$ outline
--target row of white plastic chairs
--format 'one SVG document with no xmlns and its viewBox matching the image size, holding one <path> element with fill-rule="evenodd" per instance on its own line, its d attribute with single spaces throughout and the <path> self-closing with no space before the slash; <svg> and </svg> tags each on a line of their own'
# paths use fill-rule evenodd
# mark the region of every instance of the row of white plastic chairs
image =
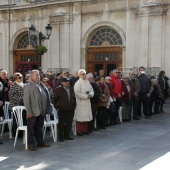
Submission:
<svg viewBox="0 0 170 170">
<path fill-rule="evenodd" d="M 26 110 L 24 106 L 16 106 L 12 108 L 12 115 L 10 116 L 15 116 L 16 121 L 17 125 L 16 135 L 15 137 L 14 146 L 16 146 L 16 144 L 18 136 L 19 131 L 24 131 L 23 140 L 24 145 L 25 143 L 25 149 L 28 149 L 27 136 L 27 126 L 25 125 L 23 125 L 23 117 L 22 115 L 24 110 Z M 46 114 L 44 122 L 43 131 L 43 139 L 45 136 L 47 127 L 50 127 L 51 129 L 51 134 L 55 143 L 57 141 L 58 131 L 57 132 L 58 117 L 57 112 L 53 105 L 51 103 L 53 118 L 54 116 L 54 120 L 51 120 L 51 119 L 49 114 Z M 4 129 L 5 124 L 8 124 L 9 132 L 9 138 L 12 138 L 12 130 L 13 118 L 10 118 L 9 115 L 9 111 L 8 106 L 9 108 L 9 102 L 5 102 L 5 104 L 3 108 L 4 110 L 4 121 L 0 122 L 0 126 L 2 125 L 1 133 L 1 137 L 3 135 Z"/>
<path fill-rule="evenodd" d="M 27 140 L 27 126 L 25 125 L 23 125 L 23 117 L 22 115 L 24 110 L 26 110 L 24 106 L 16 106 L 12 108 L 12 115 L 10 116 L 15 116 L 16 122 L 18 127 L 16 133 L 15 139 L 14 146 L 16 146 L 16 144 L 18 136 L 19 130 L 24 131 L 23 140 L 24 145 L 25 143 L 25 149 L 29 148 L 28 147 Z M 51 135 L 53 138 L 54 142 L 58 141 L 57 140 L 58 134 L 57 128 L 58 120 L 58 115 L 56 110 L 52 104 L 51 105 L 52 109 L 52 113 L 54 117 L 54 121 L 53 119 L 52 121 L 49 114 L 46 114 L 44 122 L 43 131 L 43 139 L 45 136 L 47 127 L 50 127 L 51 129 Z M 8 106 L 9 108 L 9 102 L 5 102 L 4 109 L 4 121 L 0 122 L 0 125 L 2 125 L 1 133 L 1 137 L 3 135 L 4 129 L 5 124 L 8 124 L 9 132 L 9 138 L 12 138 L 12 130 L 13 118 L 10 118 L 9 115 L 9 111 Z M 76 134 L 76 122 L 77 121 L 73 120 L 73 132 L 75 136 Z M 122 121 L 122 107 L 120 107 L 119 112 L 119 116 L 121 123 Z M 95 128 L 96 126 L 96 120 L 95 122 Z"/>
</svg>

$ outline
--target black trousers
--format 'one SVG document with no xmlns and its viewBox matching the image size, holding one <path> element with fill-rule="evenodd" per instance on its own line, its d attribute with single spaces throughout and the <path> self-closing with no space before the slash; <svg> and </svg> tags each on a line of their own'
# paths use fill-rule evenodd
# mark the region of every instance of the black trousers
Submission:
<svg viewBox="0 0 170 170">
<path fill-rule="evenodd" d="M 3 106 L 0 106 L 0 117 L 4 117 L 4 113 Z"/>
<path fill-rule="evenodd" d="M 88 127 L 90 131 L 94 129 L 95 127 L 94 126 L 96 118 L 97 110 L 98 109 L 97 104 L 95 104 L 91 103 L 92 114 L 93 118 L 88 124 Z"/>
<path fill-rule="evenodd" d="M 145 92 L 140 92 L 138 95 L 138 109 L 136 110 L 138 110 L 137 114 L 139 115 L 137 116 L 141 116 L 141 104 L 143 107 L 143 112 L 146 118 L 147 115 L 148 117 L 149 107 L 149 98 L 147 97 L 147 93 Z"/>
<path fill-rule="evenodd" d="M 119 113 L 118 112 L 121 105 L 121 103 L 120 99 L 117 98 L 115 102 L 114 100 L 114 102 L 116 109 L 116 110 L 113 116 L 113 121 L 115 122 L 117 120 Z"/>
<path fill-rule="evenodd" d="M 28 138 L 28 146 L 36 146 L 36 143 L 37 141 L 37 145 L 42 145 L 44 143 L 43 138 L 43 133 L 42 129 L 43 131 L 44 120 L 44 116 L 40 115 L 35 117 L 29 118 L 28 118 L 27 122 Z M 36 140 L 36 142 L 34 141 Z"/>
<path fill-rule="evenodd" d="M 132 101 L 133 105 L 132 103 L 133 113 L 133 118 L 135 118 L 139 115 L 137 115 L 138 103 L 138 96 L 135 96 Z"/>
<path fill-rule="evenodd" d="M 98 106 L 97 115 L 97 127 L 100 128 L 105 126 L 106 114 L 106 106 Z"/>
<path fill-rule="evenodd" d="M 151 99 L 150 98 L 149 107 L 149 115 L 152 115 L 153 114 L 152 109 L 153 111 L 153 103 L 154 105 L 154 114 L 160 113 L 159 112 L 159 107 L 160 103 L 159 100 L 155 101 Z"/>
<path fill-rule="evenodd" d="M 59 132 L 58 133 L 59 140 L 60 140 L 64 138 L 68 138 L 72 129 L 72 123 L 74 115 L 74 110 L 68 111 L 61 111 L 59 110 L 58 114 L 59 118 L 58 129 Z"/>
</svg>

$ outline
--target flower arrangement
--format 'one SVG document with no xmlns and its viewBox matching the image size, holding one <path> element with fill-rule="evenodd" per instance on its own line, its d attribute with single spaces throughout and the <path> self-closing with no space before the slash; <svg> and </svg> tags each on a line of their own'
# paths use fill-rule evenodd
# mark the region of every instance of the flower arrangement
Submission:
<svg viewBox="0 0 170 170">
<path fill-rule="evenodd" d="M 37 52 L 37 54 L 42 55 L 48 51 L 48 50 L 45 46 L 41 45 L 37 47 L 36 46 L 35 52 Z"/>
<path fill-rule="evenodd" d="M 20 72 L 23 76 L 24 75 L 30 70 L 32 70 L 32 68 L 30 64 L 28 63 L 30 62 L 20 62 L 17 67 L 16 70 L 16 72 Z"/>
</svg>

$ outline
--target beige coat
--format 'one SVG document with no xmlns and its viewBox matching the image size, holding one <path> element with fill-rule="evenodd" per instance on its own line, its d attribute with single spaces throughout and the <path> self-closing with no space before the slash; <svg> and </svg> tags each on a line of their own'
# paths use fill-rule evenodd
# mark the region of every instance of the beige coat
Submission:
<svg viewBox="0 0 170 170">
<path fill-rule="evenodd" d="M 75 84 L 74 86 L 74 90 L 76 98 L 76 102 L 77 106 L 76 104 L 75 116 L 75 120 L 79 122 L 87 122 L 92 120 L 92 116 L 91 105 L 90 99 L 88 98 L 88 94 L 86 94 L 87 92 L 87 90 L 92 97 L 94 94 L 93 88 L 92 87 L 89 82 L 90 81 L 84 80 L 80 78 Z"/>
</svg>

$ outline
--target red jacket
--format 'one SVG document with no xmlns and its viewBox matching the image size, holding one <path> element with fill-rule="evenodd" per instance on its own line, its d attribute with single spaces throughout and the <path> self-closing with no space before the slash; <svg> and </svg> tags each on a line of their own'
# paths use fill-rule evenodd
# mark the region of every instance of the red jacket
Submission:
<svg viewBox="0 0 170 170">
<path fill-rule="evenodd" d="M 132 83 L 128 83 L 130 87 L 130 89 L 131 89 L 129 94 L 126 84 L 122 81 L 122 92 L 124 92 L 124 94 L 121 98 L 121 102 L 125 102 L 130 99 L 134 97 L 134 87 Z"/>
<path fill-rule="evenodd" d="M 119 98 L 118 95 L 119 94 L 121 94 L 121 91 L 122 87 L 120 79 L 116 77 L 113 75 L 111 75 L 112 82 L 113 86 L 113 98 Z"/>
</svg>

